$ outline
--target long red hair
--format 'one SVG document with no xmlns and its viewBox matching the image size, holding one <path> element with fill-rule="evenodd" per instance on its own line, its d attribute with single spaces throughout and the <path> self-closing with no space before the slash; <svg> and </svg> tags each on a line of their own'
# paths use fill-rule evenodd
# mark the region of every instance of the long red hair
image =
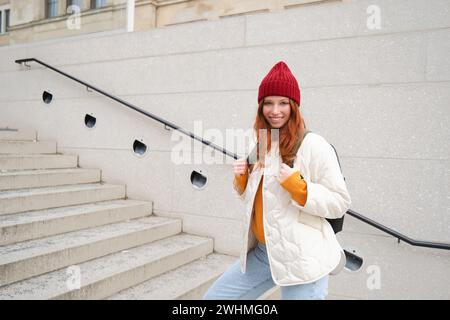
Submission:
<svg viewBox="0 0 450 320">
<path fill-rule="evenodd" d="M 283 162 L 289 165 L 292 163 L 295 158 L 294 150 L 293 150 L 296 144 L 303 136 L 306 129 L 306 125 L 299 108 L 298 103 L 289 98 L 290 108 L 291 110 L 289 119 L 283 127 L 279 129 L 279 151 Z M 266 129 L 267 145 L 266 151 L 269 152 L 271 147 L 271 125 L 268 123 L 263 114 L 264 99 L 262 99 L 259 104 L 253 127 L 257 140 L 257 153 L 256 164 L 249 164 L 250 173 L 256 165 L 264 166 L 263 159 L 259 159 L 260 138 L 259 131 L 261 129 Z"/>
</svg>

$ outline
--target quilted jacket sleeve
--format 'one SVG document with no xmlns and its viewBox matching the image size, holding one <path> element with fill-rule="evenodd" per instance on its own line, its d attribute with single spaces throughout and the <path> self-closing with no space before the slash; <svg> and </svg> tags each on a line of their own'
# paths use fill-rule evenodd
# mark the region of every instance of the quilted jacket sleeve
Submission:
<svg viewBox="0 0 450 320">
<path fill-rule="evenodd" d="M 304 206 L 298 205 L 300 204 L 292 199 L 292 204 L 308 214 L 334 219 L 342 217 L 350 207 L 351 199 L 347 190 L 345 182 L 341 173 L 338 161 L 334 149 L 326 140 L 319 139 L 314 141 L 315 142 L 311 149 L 310 169 L 314 173 L 315 181 L 311 181 L 305 178 L 307 189 L 307 199 Z"/>
<path fill-rule="evenodd" d="M 281 186 L 287 190 L 290 194 L 293 200 L 295 200 L 298 204 L 303 205 L 305 205 L 307 198 L 307 187 L 306 183 L 301 177 L 301 175 L 299 171 L 294 171 L 290 176 L 281 183 Z"/>
</svg>

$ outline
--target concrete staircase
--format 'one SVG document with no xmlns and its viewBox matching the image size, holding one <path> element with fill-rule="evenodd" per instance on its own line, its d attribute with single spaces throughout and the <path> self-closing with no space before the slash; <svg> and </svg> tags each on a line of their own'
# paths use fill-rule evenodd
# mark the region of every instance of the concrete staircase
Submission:
<svg viewBox="0 0 450 320">
<path fill-rule="evenodd" d="M 211 283 L 237 258 L 213 253 L 213 239 L 182 233 L 182 221 L 152 215 L 152 202 L 127 199 L 125 186 L 105 183 L 101 179 L 101 170 L 78 168 L 78 155 L 58 155 L 55 141 L 38 141 L 35 130 L 14 130 L 0 128 L 0 299 L 200 299 Z"/>
</svg>

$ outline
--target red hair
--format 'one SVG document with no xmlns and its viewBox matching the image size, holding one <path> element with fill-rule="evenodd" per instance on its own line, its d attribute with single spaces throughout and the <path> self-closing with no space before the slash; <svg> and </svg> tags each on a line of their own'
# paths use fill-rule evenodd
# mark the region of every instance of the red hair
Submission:
<svg viewBox="0 0 450 320">
<path fill-rule="evenodd" d="M 290 108 L 290 117 L 284 126 L 279 129 L 279 148 L 281 157 L 283 162 L 290 166 L 295 158 L 294 148 L 298 141 L 302 138 L 306 128 L 305 122 L 300 112 L 297 102 L 289 98 Z M 259 156 L 260 141 L 259 130 L 262 129 L 266 129 L 267 145 L 266 151 L 269 152 L 271 147 L 271 125 L 268 123 L 263 114 L 264 99 L 262 99 L 259 104 L 255 121 L 253 126 L 257 139 L 257 151 L 256 166 L 259 165 L 264 166 L 263 161 L 260 161 Z M 250 173 L 253 169 L 253 164 L 250 164 Z"/>
</svg>

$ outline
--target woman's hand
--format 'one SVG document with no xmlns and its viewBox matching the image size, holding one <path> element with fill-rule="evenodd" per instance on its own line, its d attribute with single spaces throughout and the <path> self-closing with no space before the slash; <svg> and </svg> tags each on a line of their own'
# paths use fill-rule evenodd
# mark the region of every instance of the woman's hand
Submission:
<svg viewBox="0 0 450 320">
<path fill-rule="evenodd" d="M 242 158 L 234 161 L 233 165 L 234 169 L 234 175 L 237 176 L 244 175 L 247 173 L 248 167 L 246 159 Z"/>
<path fill-rule="evenodd" d="M 281 163 L 278 178 L 279 182 L 281 183 L 296 171 L 297 170 L 290 167 L 286 164 L 285 163 Z"/>
</svg>

